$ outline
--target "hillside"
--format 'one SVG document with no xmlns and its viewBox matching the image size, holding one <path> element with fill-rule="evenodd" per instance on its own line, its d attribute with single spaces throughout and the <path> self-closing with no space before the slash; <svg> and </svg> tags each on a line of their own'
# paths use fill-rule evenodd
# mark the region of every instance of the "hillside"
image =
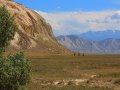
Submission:
<svg viewBox="0 0 120 90">
<path fill-rule="evenodd" d="M 58 54 L 69 53 L 69 51 L 59 44 L 55 38 L 53 34 L 51 26 L 46 22 L 44 18 L 43 18 L 38 14 L 34 11 L 27 8 L 17 3 L 10 1 L 0 0 L 0 5 L 4 5 L 8 10 L 10 13 L 14 18 L 19 30 L 17 32 L 15 35 L 14 40 L 11 41 L 11 44 L 9 48 L 10 51 L 17 50 L 34 51 L 36 51 L 42 53 L 55 53 L 53 54 L 57 53 Z"/>
<path fill-rule="evenodd" d="M 120 39 L 116 39 L 110 38 L 112 39 L 107 39 L 97 42 L 87 41 L 89 40 L 84 39 L 74 35 L 70 35 L 66 36 L 61 36 L 57 37 L 58 41 L 64 46 L 69 49 L 73 51 L 82 53 L 97 54 L 120 54 Z"/>
<path fill-rule="evenodd" d="M 97 43 L 103 48 L 104 52 L 105 53 L 118 54 L 120 54 L 120 39 L 115 39 L 111 38 L 103 40 Z"/>
</svg>

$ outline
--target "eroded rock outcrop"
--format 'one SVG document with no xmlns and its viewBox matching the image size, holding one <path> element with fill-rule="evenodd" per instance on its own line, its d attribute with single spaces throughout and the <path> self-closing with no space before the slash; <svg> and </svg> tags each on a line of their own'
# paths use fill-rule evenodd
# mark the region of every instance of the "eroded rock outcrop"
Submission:
<svg viewBox="0 0 120 90">
<path fill-rule="evenodd" d="M 0 0 L 0 5 L 2 5 L 6 6 L 6 7 L 10 13 L 14 18 L 19 30 L 17 31 L 15 35 L 14 40 L 11 41 L 11 45 L 9 49 L 10 50 L 20 50 L 20 49 L 29 51 L 33 50 L 31 51 L 38 51 L 42 53 L 68 53 L 69 51 L 59 44 L 55 38 L 54 39 L 54 35 L 53 35 L 51 26 L 45 21 L 45 19 L 40 16 L 40 15 L 33 11 L 17 3 L 10 1 Z"/>
</svg>

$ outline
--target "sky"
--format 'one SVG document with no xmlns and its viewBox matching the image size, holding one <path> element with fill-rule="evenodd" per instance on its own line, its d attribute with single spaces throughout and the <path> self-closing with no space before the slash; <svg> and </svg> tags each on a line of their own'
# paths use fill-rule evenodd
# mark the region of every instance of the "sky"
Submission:
<svg viewBox="0 0 120 90">
<path fill-rule="evenodd" d="M 120 0 L 14 0 L 17 2 L 24 5 L 25 6 L 33 10 L 34 10 L 44 17 L 46 20 L 46 21 L 50 23 L 53 29 L 53 31 L 56 36 L 61 35 L 76 34 L 80 34 L 89 31 L 96 31 L 113 30 L 120 30 Z"/>
<path fill-rule="evenodd" d="M 26 6 L 27 7 L 28 7 L 34 10 L 40 10 L 45 12 L 49 12 L 62 11 L 82 11 L 80 10 L 89 11 L 96 11 L 100 10 L 98 11 L 105 10 L 110 10 L 108 9 L 116 10 L 120 9 L 120 0 L 15 0 L 15 1 L 20 3 Z"/>
</svg>

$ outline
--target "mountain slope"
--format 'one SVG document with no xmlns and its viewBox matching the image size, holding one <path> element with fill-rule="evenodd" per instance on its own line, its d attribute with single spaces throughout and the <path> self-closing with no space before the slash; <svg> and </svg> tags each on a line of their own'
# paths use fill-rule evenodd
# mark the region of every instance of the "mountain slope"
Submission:
<svg viewBox="0 0 120 90">
<path fill-rule="evenodd" d="M 87 53 L 102 53 L 101 48 L 97 43 L 91 42 L 82 38 L 78 38 L 80 37 L 73 35 L 70 35 L 66 36 L 61 36 L 57 37 L 58 41 L 64 46 L 69 49 L 76 52 Z"/>
<path fill-rule="evenodd" d="M 58 41 L 64 46 L 69 49 L 75 52 L 85 53 L 96 54 L 120 54 L 120 39 L 106 39 L 102 41 L 98 42 L 92 42 L 79 37 L 74 35 L 69 35 L 67 36 L 61 36 L 57 37 Z"/>
<path fill-rule="evenodd" d="M 116 54 L 120 54 L 120 39 L 116 39 L 111 38 L 103 40 L 99 42 L 98 42 L 101 47 L 102 45 L 102 47 L 104 51 L 104 53 L 111 53 Z"/>
<path fill-rule="evenodd" d="M 69 53 L 69 51 L 59 44 L 55 38 L 52 32 L 52 28 L 51 27 L 40 15 L 33 11 L 21 5 L 14 2 L 2 0 L 0 0 L 0 5 L 2 5 L 6 6 L 6 7 L 10 13 L 14 18 L 19 30 L 17 32 L 15 35 L 14 40 L 11 41 L 11 45 L 9 49 L 10 50 L 21 50 L 34 51 L 38 51 L 42 53 Z"/>
<path fill-rule="evenodd" d="M 118 30 L 107 30 L 103 31 L 91 31 L 78 35 L 81 37 L 88 40 L 93 41 L 99 41 L 110 38 L 119 39 L 120 39 L 120 31 Z"/>
</svg>

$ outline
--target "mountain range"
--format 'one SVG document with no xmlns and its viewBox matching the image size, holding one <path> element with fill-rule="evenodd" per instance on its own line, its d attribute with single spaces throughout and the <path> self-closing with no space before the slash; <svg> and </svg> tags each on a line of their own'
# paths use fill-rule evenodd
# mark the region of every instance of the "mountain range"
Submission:
<svg viewBox="0 0 120 90">
<path fill-rule="evenodd" d="M 92 41 L 85 39 L 82 38 L 76 35 L 67 35 L 65 36 L 58 36 L 57 39 L 59 42 L 60 43 L 67 48 L 75 52 L 85 53 L 92 54 L 120 54 L 120 39 L 109 38 L 99 41 Z"/>
<path fill-rule="evenodd" d="M 82 38 L 86 39 L 90 41 L 99 41 L 104 40 L 110 38 L 116 39 L 120 39 L 120 30 L 106 30 L 104 31 L 89 31 L 85 33 L 83 33 L 79 35 L 78 36 Z"/>
</svg>

